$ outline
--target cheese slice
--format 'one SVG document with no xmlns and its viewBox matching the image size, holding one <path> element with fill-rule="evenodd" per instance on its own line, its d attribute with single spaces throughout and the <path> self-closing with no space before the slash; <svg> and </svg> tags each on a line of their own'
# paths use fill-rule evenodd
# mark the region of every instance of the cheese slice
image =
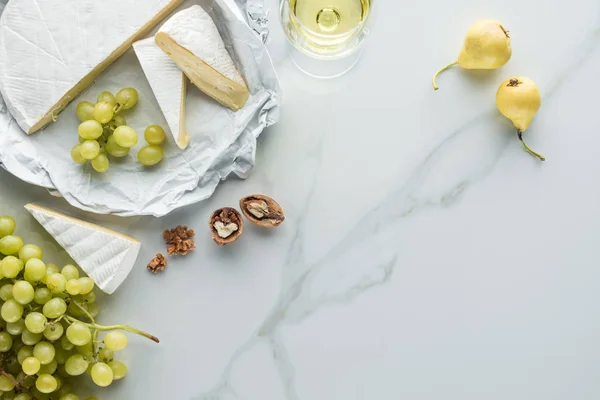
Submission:
<svg viewBox="0 0 600 400">
<path fill-rule="evenodd" d="M 142 244 L 135 239 L 97 225 L 80 220 L 60 213 L 36 204 L 27 204 L 25 207 L 32 215 L 45 229 L 68 253 L 73 259 L 94 281 L 100 289 L 107 293 L 111 294 L 121 285 L 132 269 L 138 256 Z"/>
<path fill-rule="evenodd" d="M 136 42 L 133 46 L 143 70 L 168 124 L 176 143 L 181 149 L 185 149 L 189 144 L 189 137 L 185 123 L 185 109 L 187 85 L 187 79 L 175 62 L 168 57 L 156 44 L 154 38 L 151 38 Z"/>
<path fill-rule="evenodd" d="M 30 0 L 11 0 L 6 6 L 0 19 L 0 91 L 11 113 L 21 128 L 29 134 L 36 132 L 54 120 L 58 114 L 136 41 L 149 33 L 151 29 L 172 12 L 184 0 L 68 0 L 52 1 Z"/>
<path fill-rule="evenodd" d="M 249 96 L 249 91 L 226 48 L 218 30 L 211 17 L 198 4 L 177 13 L 166 22 L 155 36 L 156 43 L 179 67 L 197 87 L 223 105 L 236 111 L 243 107 Z"/>
</svg>

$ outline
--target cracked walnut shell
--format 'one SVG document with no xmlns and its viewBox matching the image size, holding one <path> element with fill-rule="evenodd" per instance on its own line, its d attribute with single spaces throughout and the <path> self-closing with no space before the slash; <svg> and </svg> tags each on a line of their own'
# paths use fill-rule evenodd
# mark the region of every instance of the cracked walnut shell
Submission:
<svg viewBox="0 0 600 400">
<path fill-rule="evenodd" d="M 285 218 L 283 210 L 279 204 L 274 200 L 267 196 L 259 194 L 255 194 L 242 198 L 240 201 L 240 207 L 244 215 L 253 223 L 265 228 L 273 228 L 278 226 L 283 222 Z"/>
<path fill-rule="evenodd" d="M 213 212 L 208 223 L 212 233 L 212 238 L 219 246 L 223 246 L 232 243 L 240 237 L 243 231 L 243 222 L 241 214 L 236 209 L 228 207 L 224 207 Z"/>
</svg>

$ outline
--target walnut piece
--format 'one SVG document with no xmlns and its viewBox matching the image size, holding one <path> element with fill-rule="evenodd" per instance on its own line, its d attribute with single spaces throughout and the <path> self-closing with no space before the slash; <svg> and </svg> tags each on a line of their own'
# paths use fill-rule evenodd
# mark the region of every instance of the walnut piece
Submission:
<svg viewBox="0 0 600 400">
<path fill-rule="evenodd" d="M 258 200 L 254 201 L 249 201 L 246 205 L 249 212 L 256 217 L 256 218 L 261 219 L 268 215 L 269 211 L 268 206 L 266 202 L 262 200 Z"/>
<path fill-rule="evenodd" d="M 243 222 L 241 214 L 233 208 L 227 207 L 216 210 L 210 217 L 209 224 L 212 234 L 212 238 L 220 247 L 231 243 L 238 239 L 241 235 L 243 230 Z"/>
<path fill-rule="evenodd" d="M 218 235 L 222 238 L 226 238 L 228 237 L 239 229 L 238 225 L 234 223 L 230 223 L 226 225 L 222 222 L 220 221 L 216 221 L 218 222 L 215 222 L 214 226 L 217 231 Z"/>
<path fill-rule="evenodd" d="M 155 274 L 164 270 L 167 264 L 167 261 L 164 256 L 160 253 L 158 253 L 150 262 L 147 266 L 148 270 Z"/>
<path fill-rule="evenodd" d="M 273 228 L 278 226 L 283 222 L 285 218 L 283 210 L 279 204 L 274 200 L 267 196 L 259 194 L 255 194 L 253 195 L 244 197 L 240 201 L 240 207 L 245 216 L 253 223 L 262 227 L 269 228 Z"/>
<path fill-rule="evenodd" d="M 168 255 L 186 255 L 187 253 L 195 248 L 193 237 L 195 236 L 195 232 L 186 226 L 179 225 L 175 228 L 170 230 L 165 230 L 163 233 L 163 237 L 168 246 L 167 251 Z"/>
</svg>

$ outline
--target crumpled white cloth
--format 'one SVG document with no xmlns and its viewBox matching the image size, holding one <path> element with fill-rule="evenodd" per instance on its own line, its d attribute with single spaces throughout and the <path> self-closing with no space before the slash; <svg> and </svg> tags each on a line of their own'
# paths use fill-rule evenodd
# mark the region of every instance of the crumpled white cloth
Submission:
<svg viewBox="0 0 600 400">
<path fill-rule="evenodd" d="M 158 124 L 169 129 L 134 53 L 131 49 L 113 65 L 89 88 L 60 114 L 58 120 L 43 131 L 28 137 L 11 118 L 0 96 L 0 165 L 24 181 L 47 188 L 51 193 L 62 195 L 70 204 L 87 211 L 99 213 L 110 213 L 123 216 L 144 215 L 162 216 L 177 208 L 203 200 L 211 196 L 220 181 L 233 173 L 242 178 L 246 177 L 255 163 L 256 139 L 264 129 L 278 121 L 281 98 L 281 89 L 269 55 L 261 37 L 246 22 L 243 15 L 232 0 L 187 0 L 178 10 L 197 4 L 203 6 L 218 26 L 226 46 L 236 61 L 250 88 L 251 95 L 245 107 L 235 113 L 215 102 L 192 85 L 188 91 L 187 112 L 187 125 L 191 140 L 190 146 L 184 151 L 179 150 L 172 141 L 165 146 L 165 160 L 155 167 L 146 168 L 137 163 L 136 152 L 144 145 L 143 131 L 147 125 Z M 70 160 L 70 150 L 77 142 L 77 120 L 75 110 L 77 102 L 83 100 L 95 101 L 96 95 L 105 90 L 115 92 L 120 88 L 130 86 L 137 88 L 140 94 L 140 102 L 132 112 L 123 114 L 127 121 L 138 133 L 140 142 L 125 159 L 113 161 L 107 174 L 97 174 L 89 166 L 81 167 Z M 8 1 L 0 0 L 0 12 Z"/>
</svg>

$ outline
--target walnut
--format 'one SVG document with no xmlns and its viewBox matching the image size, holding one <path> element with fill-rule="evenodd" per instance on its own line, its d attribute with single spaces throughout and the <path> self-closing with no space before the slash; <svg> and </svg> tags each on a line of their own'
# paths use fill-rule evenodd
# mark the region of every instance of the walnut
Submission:
<svg viewBox="0 0 600 400">
<path fill-rule="evenodd" d="M 160 253 L 158 253 L 150 262 L 147 266 L 148 270 L 155 274 L 164 270 L 167 264 L 167 261 L 164 256 Z"/>
<path fill-rule="evenodd" d="M 283 222 L 285 218 L 283 210 L 279 204 L 274 200 L 267 196 L 259 194 L 255 194 L 253 195 L 244 197 L 240 201 L 240 207 L 245 216 L 253 223 L 262 227 L 269 228 L 273 228 L 278 226 Z"/>
<path fill-rule="evenodd" d="M 163 237 L 168 246 L 167 251 L 168 255 L 186 255 L 187 253 L 195 248 L 194 240 L 192 239 L 195 235 L 194 231 L 186 226 L 179 225 L 175 228 L 170 230 L 165 230 L 163 233 Z"/>
<path fill-rule="evenodd" d="M 243 230 L 243 222 L 241 214 L 233 208 L 227 207 L 216 210 L 210 217 L 209 224 L 212 234 L 212 238 L 220 247 L 231 243 L 238 239 L 241 235 Z"/>
</svg>

